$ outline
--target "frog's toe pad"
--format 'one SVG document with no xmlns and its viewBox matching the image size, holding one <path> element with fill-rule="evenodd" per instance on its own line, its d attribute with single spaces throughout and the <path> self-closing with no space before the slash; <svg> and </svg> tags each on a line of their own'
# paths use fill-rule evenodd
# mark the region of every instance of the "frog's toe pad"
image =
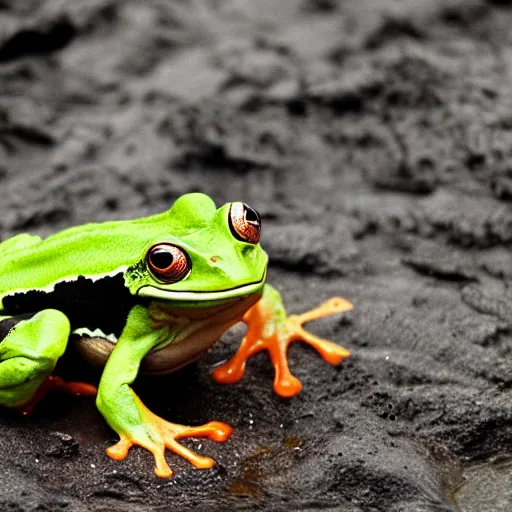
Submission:
<svg viewBox="0 0 512 512">
<path fill-rule="evenodd" d="M 301 391 L 302 387 L 300 380 L 293 376 L 291 373 L 287 372 L 284 377 L 274 381 L 273 387 L 275 392 L 280 396 L 288 398 L 292 397 L 296 395 Z"/>
<path fill-rule="evenodd" d="M 208 436 L 209 439 L 219 442 L 223 442 L 227 440 L 231 435 L 233 431 L 232 427 L 224 423 L 220 422 L 213 422 L 209 422 L 209 423 L 204 426 L 210 430 L 210 434 Z"/>
<path fill-rule="evenodd" d="M 240 364 L 236 361 L 230 361 L 219 366 L 212 372 L 212 376 L 215 381 L 222 384 L 233 384 L 241 380 L 245 372 L 245 360 Z"/>
<path fill-rule="evenodd" d="M 116 460 L 121 460 L 125 458 L 131 446 L 138 445 L 148 450 L 153 454 L 155 461 L 155 474 L 160 477 L 165 478 L 171 477 L 173 473 L 166 461 L 164 454 L 166 449 L 188 460 L 194 467 L 202 469 L 214 467 L 215 463 L 213 459 L 199 455 L 181 444 L 176 440 L 191 437 L 205 437 L 218 442 L 225 442 L 232 433 L 232 428 L 227 424 L 215 421 L 199 426 L 187 426 L 171 423 L 147 411 L 151 415 L 150 422 L 146 424 L 146 428 L 143 434 L 133 435 L 122 434 L 119 442 L 107 449 L 107 455 Z"/>
<path fill-rule="evenodd" d="M 126 438 L 122 437 L 120 441 L 106 449 L 107 454 L 114 460 L 123 460 L 127 456 L 129 449 L 133 444 Z"/>
</svg>

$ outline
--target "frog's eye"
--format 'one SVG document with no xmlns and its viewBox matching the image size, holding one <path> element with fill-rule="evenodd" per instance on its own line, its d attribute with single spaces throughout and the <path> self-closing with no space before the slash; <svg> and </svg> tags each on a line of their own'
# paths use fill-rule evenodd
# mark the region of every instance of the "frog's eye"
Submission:
<svg viewBox="0 0 512 512">
<path fill-rule="evenodd" d="M 234 237 L 239 240 L 253 244 L 257 244 L 260 240 L 261 222 L 259 214 L 252 208 L 244 203 L 236 202 L 231 205 L 229 217 L 229 223 L 231 231 Z"/>
<path fill-rule="evenodd" d="M 147 254 L 146 258 L 148 267 L 153 275 L 158 279 L 165 282 L 175 282 L 185 278 L 191 267 L 191 263 L 186 253 L 181 249 L 174 245 L 166 243 L 161 243 L 151 247 Z"/>
</svg>

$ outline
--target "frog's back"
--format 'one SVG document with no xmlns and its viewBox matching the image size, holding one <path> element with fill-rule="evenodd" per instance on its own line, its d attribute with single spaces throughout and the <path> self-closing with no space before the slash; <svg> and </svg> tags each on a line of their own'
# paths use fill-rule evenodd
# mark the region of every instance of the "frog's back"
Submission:
<svg viewBox="0 0 512 512">
<path fill-rule="evenodd" d="M 73 328 L 87 327 L 91 330 L 98 328 L 104 332 L 118 335 L 129 310 L 137 300 L 125 285 L 124 273 L 128 267 L 138 261 L 147 243 L 147 236 L 135 236 L 131 222 L 120 221 L 100 224 L 91 224 L 67 229 L 45 239 L 32 235 L 18 235 L 0 244 L 0 314 L 13 316 L 31 314 L 44 309 L 56 309 L 63 312 L 69 319 Z"/>
<path fill-rule="evenodd" d="M 101 223 L 91 223 L 66 229 L 45 239 L 32 235 L 22 234 L 0 243 L 0 298 L 14 290 L 38 290 L 53 286 L 57 282 L 65 280 L 73 280 L 80 276 L 99 277 L 109 275 L 114 275 L 139 262 L 151 244 L 158 239 L 177 240 L 182 237 L 206 227 L 215 214 L 216 210 L 215 204 L 208 196 L 198 193 L 190 193 L 178 198 L 169 210 L 162 213 L 133 220 L 110 221 Z"/>
<path fill-rule="evenodd" d="M 0 243 L 0 258 L 7 256 L 11 252 L 32 246 L 36 245 L 42 241 L 41 237 L 24 233 L 12 237 Z"/>
<path fill-rule="evenodd" d="M 0 297 L 13 290 L 44 289 L 62 280 L 73 280 L 80 276 L 89 276 L 97 278 L 106 275 L 114 275 L 137 263 L 153 239 L 163 236 L 171 236 L 174 230 L 168 212 L 161 214 L 136 220 L 95 223 L 69 228 L 44 239 L 34 235 L 22 234 L 0 243 Z"/>
</svg>

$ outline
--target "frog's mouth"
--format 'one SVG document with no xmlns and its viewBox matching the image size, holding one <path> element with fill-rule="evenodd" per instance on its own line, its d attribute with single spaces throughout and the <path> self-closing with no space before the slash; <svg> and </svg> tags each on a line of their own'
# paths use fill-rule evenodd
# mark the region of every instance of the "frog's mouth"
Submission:
<svg viewBox="0 0 512 512">
<path fill-rule="evenodd" d="M 222 301 L 253 294 L 260 291 L 266 276 L 266 270 L 261 279 L 254 282 L 223 290 L 211 291 L 176 291 L 163 289 L 150 285 L 146 285 L 140 288 L 137 293 L 139 296 L 151 298 L 157 300 L 174 301 L 187 303 L 188 302 L 198 304 L 214 301 Z"/>
</svg>

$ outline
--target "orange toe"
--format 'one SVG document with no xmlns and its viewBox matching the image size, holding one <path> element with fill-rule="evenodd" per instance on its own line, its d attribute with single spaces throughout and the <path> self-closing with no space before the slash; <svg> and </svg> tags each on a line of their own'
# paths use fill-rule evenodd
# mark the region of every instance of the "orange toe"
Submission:
<svg viewBox="0 0 512 512">
<path fill-rule="evenodd" d="M 198 426 L 188 426 L 171 423 L 156 415 L 144 406 L 136 396 L 138 407 L 143 423 L 131 433 L 120 433 L 120 441 L 106 449 L 108 456 L 116 460 L 121 460 L 126 457 L 130 448 L 135 445 L 141 446 L 153 454 L 155 461 L 155 474 L 162 478 L 169 478 L 173 473 L 165 458 L 165 451 L 168 450 L 188 460 L 194 467 L 204 469 L 214 467 L 215 461 L 211 458 L 200 455 L 179 443 L 179 439 L 194 437 L 205 437 L 218 442 L 225 442 L 232 433 L 232 428 L 225 423 L 214 421 Z"/>
<path fill-rule="evenodd" d="M 290 373 L 288 366 L 287 353 L 289 345 L 296 341 L 303 341 L 313 347 L 326 362 L 333 365 L 339 364 L 342 360 L 349 356 L 350 352 L 344 348 L 314 335 L 305 330 L 301 325 L 306 322 L 326 316 L 350 310 L 354 306 L 348 301 L 339 297 L 333 297 L 316 308 L 298 315 L 287 316 L 280 298 L 275 296 L 266 298 L 264 294 L 262 299 L 249 309 L 243 317 L 243 321 L 248 325 L 248 329 L 237 352 L 231 359 L 214 370 L 212 375 L 215 381 L 225 384 L 229 384 L 237 382 L 243 377 L 247 360 L 253 355 L 263 350 L 268 351 L 273 366 L 275 370 L 274 389 L 277 394 L 284 397 L 290 397 L 299 393 L 302 387 L 300 381 Z"/>
</svg>

